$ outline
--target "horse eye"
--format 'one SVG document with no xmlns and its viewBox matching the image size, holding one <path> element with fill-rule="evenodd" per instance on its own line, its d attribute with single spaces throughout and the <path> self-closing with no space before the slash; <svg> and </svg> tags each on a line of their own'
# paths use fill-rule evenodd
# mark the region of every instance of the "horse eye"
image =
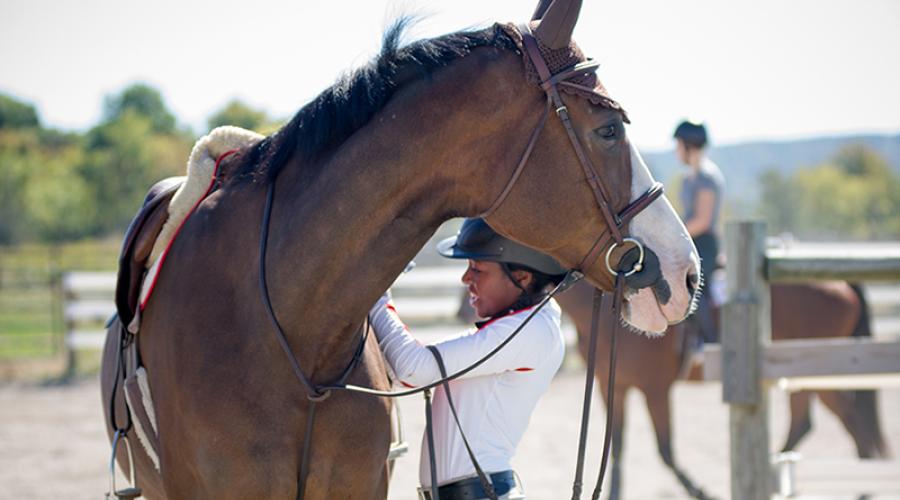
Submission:
<svg viewBox="0 0 900 500">
<path fill-rule="evenodd" d="M 609 140 L 616 138 L 616 125 L 608 125 L 599 128 L 594 131 L 600 137 L 604 139 Z"/>
</svg>

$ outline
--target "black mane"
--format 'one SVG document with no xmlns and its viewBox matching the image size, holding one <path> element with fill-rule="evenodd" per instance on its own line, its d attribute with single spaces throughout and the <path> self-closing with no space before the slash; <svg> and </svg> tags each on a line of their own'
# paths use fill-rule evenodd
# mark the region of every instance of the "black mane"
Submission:
<svg viewBox="0 0 900 500">
<path fill-rule="evenodd" d="M 412 22 L 411 17 L 401 17 L 384 33 L 382 47 L 378 56 L 368 64 L 345 75 L 296 113 L 289 123 L 250 150 L 238 177 L 248 175 L 255 177 L 266 175 L 269 180 L 274 179 L 292 154 L 297 153 L 305 160 L 310 160 L 337 147 L 368 122 L 372 116 L 384 107 L 397 89 L 407 82 L 423 77 L 480 47 L 495 47 L 516 50 L 516 45 L 497 24 L 484 30 L 458 32 L 436 38 L 416 42 L 404 47 L 398 46 L 402 35 Z"/>
</svg>

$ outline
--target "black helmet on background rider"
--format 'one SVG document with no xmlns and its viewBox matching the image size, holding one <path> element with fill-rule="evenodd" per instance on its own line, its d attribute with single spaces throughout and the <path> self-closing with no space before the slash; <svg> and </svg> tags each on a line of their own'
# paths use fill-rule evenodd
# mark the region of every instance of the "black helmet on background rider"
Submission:
<svg viewBox="0 0 900 500">
<path fill-rule="evenodd" d="M 514 284 L 519 285 L 511 276 L 510 271 L 519 269 L 523 269 L 532 273 L 540 291 L 548 284 L 561 282 L 567 270 L 554 259 L 547 255 L 499 235 L 481 218 L 470 218 L 465 220 L 457 235 L 440 241 L 437 245 L 438 252 L 446 258 L 493 261 L 499 263 Z"/>
<path fill-rule="evenodd" d="M 701 122 L 686 120 L 680 123 L 676 128 L 673 137 L 684 142 L 686 146 L 697 148 L 704 148 L 708 142 L 708 137 L 705 125 Z"/>
</svg>

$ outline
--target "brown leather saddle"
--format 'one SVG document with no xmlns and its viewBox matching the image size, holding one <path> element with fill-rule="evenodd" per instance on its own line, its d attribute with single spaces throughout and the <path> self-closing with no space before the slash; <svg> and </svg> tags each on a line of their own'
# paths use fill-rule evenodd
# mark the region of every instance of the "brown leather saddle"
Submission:
<svg viewBox="0 0 900 500">
<path fill-rule="evenodd" d="M 139 297 L 148 259 L 158 236 L 168 218 L 168 205 L 177 190 L 184 182 L 186 177 L 171 177 L 158 182 L 149 190 L 141 208 L 127 229 L 120 255 L 115 297 L 117 313 L 122 324 L 128 326 L 139 312 Z"/>
<path fill-rule="evenodd" d="M 119 457 L 122 464 L 131 464 L 126 475 L 134 482 L 133 452 L 130 444 L 126 447 L 118 447 L 113 437 L 122 434 L 132 440 L 139 436 L 146 453 L 158 468 L 158 458 L 159 442 L 151 416 L 152 410 L 144 406 L 150 402 L 140 388 L 138 372 L 141 362 L 135 337 L 137 330 L 129 331 L 128 326 L 139 313 L 139 302 L 142 283 L 146 270 L 146 265 L 154 244 L 168 217 L 169 202 L 184 181 L 185 177 L 173 177 L 157 182 L 148 192 L 142 206 L 128 227 L 120 253 L 115 298 L 117 313 L 108 323 L 101 375 L 101 391 L 106 402 L 104 409 L 108 424 L 108 431 L 113 442 L 113 453 Z M 115 492 L 118 498 L 129 498 L 134 494 L 140 495 L 140 488 L 131 488 Z"/>
</svg>

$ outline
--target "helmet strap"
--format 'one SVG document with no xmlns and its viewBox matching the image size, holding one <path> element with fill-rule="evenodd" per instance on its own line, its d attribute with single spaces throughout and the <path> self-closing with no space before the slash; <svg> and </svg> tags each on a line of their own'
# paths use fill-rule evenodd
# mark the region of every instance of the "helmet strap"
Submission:
<svg viewBox="0 0 900 500">
<path fill-rule="evenodd" d="M 521 291 L 523 296 L 529 295 L 526 289 L 521 286 L 518 281 L 513 275 L 507 263 L 503 262 L 498 262 L 506 275 L 511 282 Z"/>
</svg>

